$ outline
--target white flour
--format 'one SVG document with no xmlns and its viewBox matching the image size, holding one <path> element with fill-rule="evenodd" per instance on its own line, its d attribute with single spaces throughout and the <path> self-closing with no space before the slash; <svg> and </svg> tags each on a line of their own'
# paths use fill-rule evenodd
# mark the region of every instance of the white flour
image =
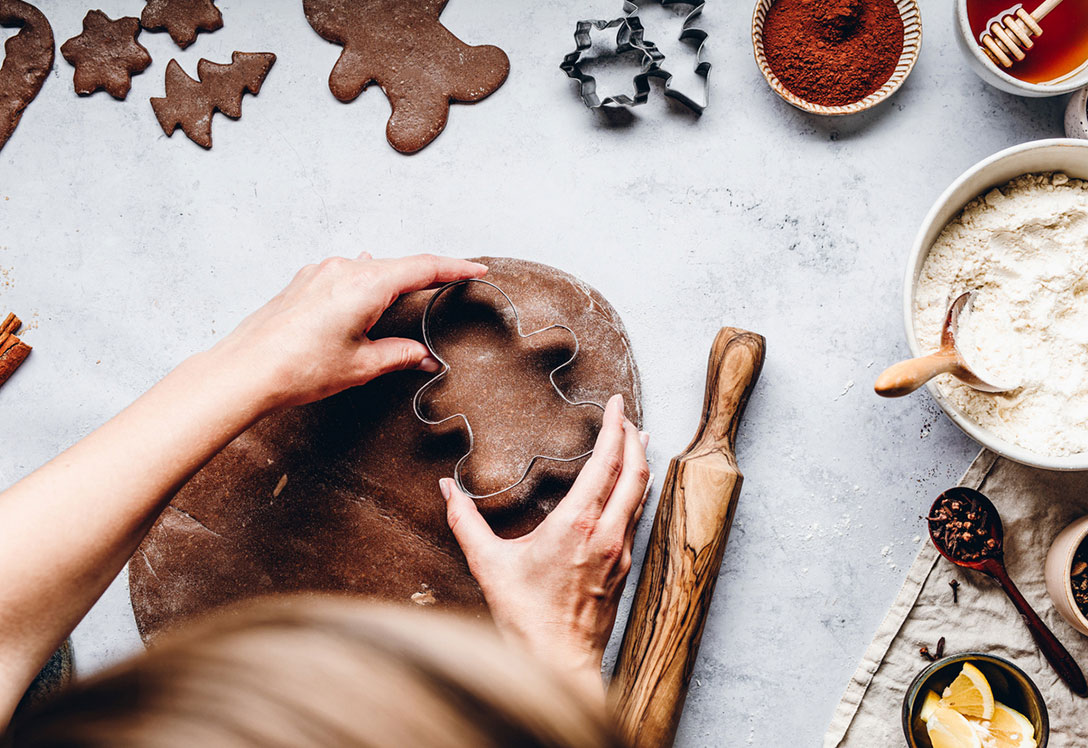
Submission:
<svg viewBox="0 0 1088 748">
<path fill-rule="evenodd" d="M 1021 386 L 1003 395 L 978 392 L 946 374 L 937 380 L 937 387 L 957 409 L 984 428 L 1036 454 L 1062 456 L 1088 452 L 1088 183 L 1059 173 L 1022 176 L 972 201 L 941 233 L 925 261 L 914 298 L 915 330 L 922 349 L 936 349 L 947 308 L 964 291 L 975 290 L 971 309 L 961 317 L 957 343 L 969 364 L 983 377 L 1003 382 L 1019 382 Z"/>
</svg>

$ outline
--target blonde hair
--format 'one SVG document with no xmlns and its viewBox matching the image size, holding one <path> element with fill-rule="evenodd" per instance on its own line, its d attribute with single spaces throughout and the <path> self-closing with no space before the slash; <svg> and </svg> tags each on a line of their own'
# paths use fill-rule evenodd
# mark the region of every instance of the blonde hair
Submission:
<svg viewBox="0 0 1088 748">
<path fill-rule="evenodd" d="M 503 644 L 490 627 L 433 611 L 414 611 L 325 596 L 296 596 L 230 608 L 157 643 L 146 654 L 82 682 L 16 721 L 9 738 L 14 746 L 242 746 L 434 746 L 440 748 L 526 746 L 619 748 L 621 744 L 602 711 L 593 708 L 561 679 L 523 653 Z"/>
</svg>

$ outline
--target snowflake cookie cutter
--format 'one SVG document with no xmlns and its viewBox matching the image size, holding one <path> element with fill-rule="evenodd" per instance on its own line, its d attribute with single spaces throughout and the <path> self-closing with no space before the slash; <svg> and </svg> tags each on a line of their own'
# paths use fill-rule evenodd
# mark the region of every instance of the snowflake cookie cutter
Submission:
<svg viewBox="0 0 1088 748">
<path fill-rule="evenodd" d="M 438 419 L 431 419 L 424 415 L 421 403 L 426 393 L 446 377 L 452 368 L 437 352 L 431 338 L 431 316 L 437 301 L 452 289 L 476 283 L 489 287 L 501 295 L 513 313 L 516 333 L 523 340 L 554 330 L 565 330 L 574 341 L 573 351 L 569 357 L 549 372 L 549 382 L 554 390 L 564 402 L 573 407 L 593 406 L 604 413 L 605 407 L 596 401 L 577 401 L 568 397 L 556 381 L 557 373 L 575 361 L 580 349 L 579 338 L 569 326 L 556 323 L 527 333 L 523 332 L 519 311 L 508 294 L 495 284 L 484 279 L 466 279 L 449 283 L 437 289 L 428 301 L 423 313 L 421 326 L 423 341 L 429 352 L 441 365 L 441 370 L 414 393 L 412 404 L 413 412 L 418 419 L 429 426 L 439 426 L 458 419 L 463 422 L 468 435 L 468 449 L 454 466 L 454 479 L 459 489 L 475 501 L 484 500 L 508 492 L 526 481 L 537 462 L 544 461 L 563 463 L 573 463 L 593 454 L 592 448 L 576 456 L 567 457 L 541 454 L 532 455 L 520 477 L 513 483 L 498 490 L 484 494 L 475 494 L 467 488 L 464 482 L 462 468 L 471 455 L 475 447 L 475 435 L 466 413 L 460 412 Z"/>
<path fill-rule="evenodd" d="M 570 77 L 579 81 L 582 101 L 590 109 L 612 106 L 632 107 L 645 103 L 649 98 L 651 77 L 663 80 L 664 95 L 683 104 L 697 114 L 702 114 L 709 103 L 709 73 L 712 67 L 705 54 L 708 33 L 697 25 L 705 5 L 705 0 L 654 0 L 663 6 L 678 5 L 692 6 L 692 10 L 685 16 L 678 39 L 682 42 L 691 42 L 696 46 L 694 73 L 703 80 L 701 101 L 673 86 L 674 74 L 665 67 L 666 55 L 651 41 L 645 40 L 645 29 L 638 14 L 639 6 L 630 0 L 624 0 L 622 17 L 608 21 L 578 21 L 574 34 L 576 49 L 564 57 L 560 67 Z M 602 30 L 618 28 L 614 57 L 633 52 L 641 54 L 641 70 L 633 77 L 634 96 L 623 94 L 609 96 L 602 100 L 596 93 L 596 79 L 583 70 L 582 54 L 592 47 L 592 30 Z"/>
<path fill-rule="evenodd" d="M 577 22 L 574 34 L 575 50 L 565 55 L 559 67 L 571 78 L 579 82 L 579 94 L 585 106 L 591 109 L 606 107 L 632 107 L 645 103 L 648 99 L 650 91 L 649 77 L 664 57 L 656 46 L 644 41 L 644 29 L 638 14 L 638 6 L 629 0 L 624 0 L 623 7 L 624 16 L 610 20 L 581 20 Z M 635 95 L 623 94 L 608 95 L 602 100 L 596 92 L 596 78 L 585 71 L 582 55 L 592 48 L 592 32 L 609 30 L 616 27 L 616 47 L 611 56 L 618 57 L 633 53 L 639 56 L 639 71 L 632 80 Z"/>
</svg>

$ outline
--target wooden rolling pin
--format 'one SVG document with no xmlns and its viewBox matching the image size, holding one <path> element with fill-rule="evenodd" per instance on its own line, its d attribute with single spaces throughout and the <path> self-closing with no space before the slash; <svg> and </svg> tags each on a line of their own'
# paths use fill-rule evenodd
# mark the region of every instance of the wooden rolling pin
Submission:
<svg viewBox="0 0 1088 748">
<path fill-rule="evenodd" d="M 611 694 L 622 736 L 635 748 L 673 745 L 743 479 L 735 461 L 735 441 L 739 420 L 760 372 L 765 356 L 765 339 L 760 335 L 732 328 L 722 328 L 710 351 L 704 406 L 698 432 L 686 450 L 671 461 L 658 506 L 645 559 L 611 685 Z"/>
</svg>

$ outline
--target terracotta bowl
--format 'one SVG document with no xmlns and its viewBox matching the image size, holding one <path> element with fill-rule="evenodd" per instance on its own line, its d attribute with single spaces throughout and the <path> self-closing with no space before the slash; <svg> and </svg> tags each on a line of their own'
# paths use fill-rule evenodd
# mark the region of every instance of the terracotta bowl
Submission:
<svg viewBox="0 0 1088 748">
<path fill-rule="evenodd" d="M 1046 587 L 1055 607 L 1065 620 L 1080 633 L 1088 635 L 1088 621 L 1076 604 L 1071 587 L 1071 574 L 1073 558 L 1079 546 L 1088 534 L 1088 515 L 1074 522 L 1064 529 L 1055 539 L 1052 544 L 1046 560 L 1045 571 Z"/>
<path fill-rule="evenodd" d="M 756 62 L 773 91 L 790 104 L 809 113 L 832 116 L 854 114 L 864 111 L 889 98 L 904 82 L 913 68 L 918 56 L 922 39 L 921 19 L 916 0 L 895 0 L 904 23 L 904 42 L 902 54 L 893 74 L 881 88 L 858 101 L 845 105 L 827 106 L 809 102 L 786 89 L 768 65 L 763 46 L 763 29 L 767 13 L 776 0 L 758 0 L 753 15 L 752 38 Z"/>
</svg>

